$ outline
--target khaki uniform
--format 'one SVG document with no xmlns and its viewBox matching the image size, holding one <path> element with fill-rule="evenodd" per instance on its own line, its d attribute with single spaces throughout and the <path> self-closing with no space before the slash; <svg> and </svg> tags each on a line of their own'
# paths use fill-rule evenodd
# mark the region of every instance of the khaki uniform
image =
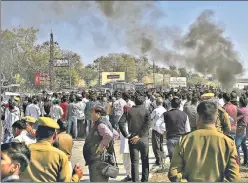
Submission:
<svg viewBox="0 0 248 183">
<path fill-rule="evenodd" d="M 218 107 L 218 118 L 216 122 L 216 127 L 218 131 L 222 133 L 227 134 L 231 131 L 231 125 L 228 113 L 222 108 L 220 107 Z"/>
<path fill-rule="evenodd" d="M 29 146 L 31 154 L 30 162 L 26 170 L 21 175 L 21 180 L 26 180 L 34 182 L 79 182 L 79 178 L 76 174 L 72 176 L 72 172 L 70 171 L 69 166 L 68 156 L 62 151 L 52 146 L 51 142 L 44 140 L 39 140 L 38 142 Z M 45 117 L 40 117 L 38 120 L 38 126 L 45 126 L 54 129 L 59 129 L 59 126 L 53 119 Z"/>
<path fill-rule="evenodd" d="M 57 135 L 58 143 L 57 145 L 59 146 L 57 148 L 64 152 L 68 157 L 69 162 L 70 160 L 72 155 L 73 141 L 72 136 L 64 132 L 61 133 Z"/>
<path fill-rule="evenodd" d="M 65 153 L 54 147 L 47 141 L 40 141 L 38 142 L 30 145 L 29 148 L 31 152 L 31 160 L 29 165 L 26 170 L 23 174 L 23 178 L 22 179 L 26 180 L 30 180 L 34 182 L 70 182 L 72 177 L 72 175 L 69 169 L 69 163 L 68 158 Z M 73 176 L 73 180 L 71 180 L 77 182 L 80 180 L 76 177 L 78 176 Z"/>
<path fill-rule="evenodd" d="M 170 168 L 168 174 L 168 178 L 173 182 L 177 181 L 178 182 L 184 181 L 185 178 L 188 182 L 221 182 L 225 181 L 232 182 L 236 182 L 240 181 L 239 166 L 239 162 L 236 147 L 233 139 L 221 133 L 220 134 L 214 126 L 204 125 L 202 129 L 197 130 L 186 135 L 181 137 L 174 151 L 172 160 Z"/>
</svg>

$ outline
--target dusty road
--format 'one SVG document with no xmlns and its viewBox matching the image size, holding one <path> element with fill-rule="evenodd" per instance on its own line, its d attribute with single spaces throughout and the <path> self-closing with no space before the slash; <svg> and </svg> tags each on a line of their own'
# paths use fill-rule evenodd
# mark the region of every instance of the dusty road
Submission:
<svg viewBox="0 0 248 183">
<path fill-rule="evenodd" d="M 80 163 L 80 165 L 82 165 L 84 173 L 84 175 L 81 181 L 82 182 L 88 182 L 89 180 L 89 175 L 88 168 L 89 167 L 85 166 L 85 162 L 83 156 L 83 152 L 82 152 L 84 141 L 74 141 L 73 151 L 72 158 L 72 163 L 73 167 L 76 163 Z M 118 165 L 120 169 L 120 173 L 116 180 L 115 181 L 119 181 L 126 177 L 126 176 L 122 161 L 122 157 L 120 153 L 120 141 L 118 140 L 115 145 L 115 149 L 117 158 Z M 155 158 L 153 153 L 152 150 L 151 144 L 150 142 L 149 156 L 149 160 L 150 168 L 152 168 L 155 162 Z M 141 162 L 140 164 L 140 173 L 141 171 Z M 112 183 L 114 180 L 111 180 Z M 167 161 L 169 161 L 168 159 Z M 141 176 L 140 177 L 141 179 Z"/>
<path fill-rule="evenodd" d="M 82 140 L 78 141 L 74 141 L 73 151 L 72 158 L 72 163 L 73 167 L 76 163 L 79 163 L 83 167 L 84 175 L 81 181 L 82 182 L 89 182 L 89 175 L 88 168 L 89 167 L 85 166 L 85 162 L 83 157 L 83 153 L 82 151 L 84 142 L 85 141 Z M 159 171 L 156 173 L 151 173 L 154 172 L 154 168 L 155 158 L 152 149 L 151 144 L 150 142 L 149 155 L 149 163 L 151 171 L 150 172 L 150 182 L 169 182 L 167 175 L 169 164 L 169 159 L 167 158 L 165 162 L 166 166 L 164 170 Z M 120 169 L 120 173 L 118 177 L 114 180 L 111 180 L 111 182 L 118 182 L 122 180 L 126 176 L 122 161 L 122 157 L 119 151 L 120 149 L 120 141 L 118 140 L 115 145 L 115 149 L 117 158 L 118 165 Z M 248 182 L 248 167 L 241 167 L 241 174 L 242 182 Z M 167 149 L 166 144 L 164 144 L 165 154 L 167 154 Z M 141 174 L 141 161 L 140 163 L 140 176 Z M 243 155 L 241 151 L 241 156 Z"/>
</svg>

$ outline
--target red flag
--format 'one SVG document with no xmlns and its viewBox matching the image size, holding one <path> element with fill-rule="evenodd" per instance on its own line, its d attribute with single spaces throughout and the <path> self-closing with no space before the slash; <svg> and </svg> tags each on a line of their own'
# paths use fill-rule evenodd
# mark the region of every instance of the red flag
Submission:
<svg viewBox="0 0 248 183">
<path fill-rule="evenodd" d="M 39 86 L 40 84 L 40 73 L 35 73 L 34 77 L 35 79 L 34 84 L 35 86 Z"/>
</svg>

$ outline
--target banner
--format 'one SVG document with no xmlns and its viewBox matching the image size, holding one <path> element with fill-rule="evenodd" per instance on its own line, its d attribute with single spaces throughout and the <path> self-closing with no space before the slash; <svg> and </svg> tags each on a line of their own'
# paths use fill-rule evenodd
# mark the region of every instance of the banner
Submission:
<svg viewBox="0 0 248 183">
<path fill-rule="evenodd" d="M 34 84 L 35 86 L 39 86 L 40 84 L 40 73 L 35 73 L 34 76 L 35 79 Z"/>
<path fill-rule="evenodd" d="M 50 79 L 49 74 L 42 73 L 38 73 L 38 72 L 34 74 L 34 80 L 35 78 L 34 85 L 36 86 L 43 85 L 47 85 L 49 83 Z"/>
<path fill-rule="evenodd" d="M 170 87 L 173 88 L 178 88 L 179 86 L 182 87 L 187 87 L 187 81 L 186 77 L 170 77 Z"/>
</svg>

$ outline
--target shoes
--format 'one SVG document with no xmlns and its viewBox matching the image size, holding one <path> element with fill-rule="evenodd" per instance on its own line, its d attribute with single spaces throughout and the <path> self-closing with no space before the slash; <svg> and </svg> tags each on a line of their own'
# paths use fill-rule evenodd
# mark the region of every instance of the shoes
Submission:
<svg viewBox="0 0 248 183">
<path fill-rule="evenodd" d="M 125 182 L 132 181 L 131 177 L 129 176 L 125 177 L 122 181 L 121 179 L 121 182 Z"/>
</svg>

